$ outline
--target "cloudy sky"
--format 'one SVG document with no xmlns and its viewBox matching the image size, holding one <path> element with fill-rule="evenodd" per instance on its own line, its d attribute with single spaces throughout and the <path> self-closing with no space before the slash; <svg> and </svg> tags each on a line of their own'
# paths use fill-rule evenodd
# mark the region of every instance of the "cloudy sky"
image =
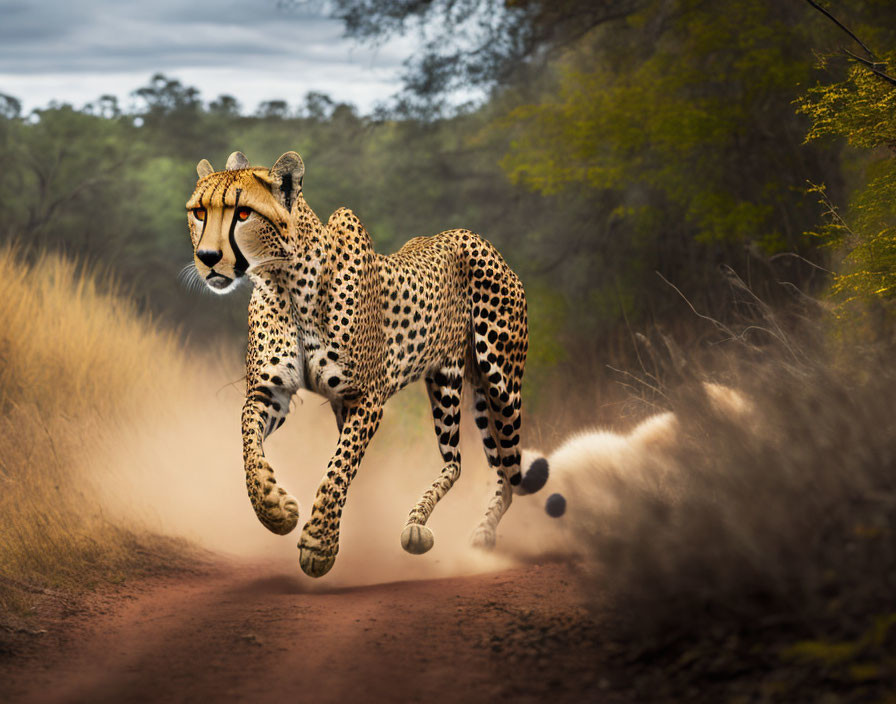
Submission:
<svg viewBox="0 0 896 704">
<path fill-rule="evenodd" d="M 56 0 L 0 0 L 0 91 L 22 100 L 26 111 L 55 100 L 79 107 L 105 93 L 116 94 L 125 106 L 132 100 L 128 95 L 158 71 L 199 89 L 206 102 L 223 93 L 232 94 L 250 113 L 263 99 L 284 99 L 295 106 L 309 89 L 326 92 L 336 99 L 355 103 L 364 112 L 399 89 L 403 60 L 414 50 L 412 40 L 400 38 L 376 48 L 361 46 L 342 38 L 342 25 L 315 12 L 309 2 L 287 10 L 278 8 L 276 0 Z"/>
</svg>

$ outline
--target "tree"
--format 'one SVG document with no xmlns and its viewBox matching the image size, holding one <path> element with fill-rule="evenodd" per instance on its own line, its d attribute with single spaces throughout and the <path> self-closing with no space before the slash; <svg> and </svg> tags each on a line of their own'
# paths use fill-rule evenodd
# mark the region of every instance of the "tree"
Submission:
<svg viewBox="0 0 896 704">
<path fill-rule="evenodd" d="M 289 111 L 289 107 L 287 102 L 283 100 L 268 100 L 260 103 L 256 111 L 256 115 L 264 119 L 282 119 L 288 117 Z"/>
<path fill-rule="evenodd" d="M 105 94 L 98 98 L 95 102 L 85 106 L 84 111 L 109 119 L 118 119 L 122 114 L 117 97 L 113 95 Z"/>
<path fill-rule="evenodd" d="M 418 0 L 412 2 L 394 2 L 390 0 L 331 0 L 321 3 L 327 12 L 343 22 L 348 36 L 361 41 L 377 41 L 416 30 L 422 41 L 422 50 L 409 60 L 405 81 L 409 94 L 430 104 L 457 89 L 472 85 L 488 88 L 502 85 L 518 73 L 521 66 L 539 62 L 551 49 L 568 45 L 602 23 L 627 16 L 645 4 L 645 0 Z M 281 0 L 280 5 L 286 7 L 297 5 L 295 0 Z"/>
<path fill-rule="evenodd" d="M 854 192 L 846 215 L 842 215 L 832 201 L 824 185 L 815 185 L 812 190 L 818 194 L 825 209 L 826 222 L 817 234 L 843 254 L 840 270 L 834 273 L 832 292 L 844 311 L 847 304 L 861 302 L 860 321 L 869 302 L 893 301 L 896 297 L 896 150 L 896 81 L 888 67 L 896 64 L 896 51 L 880 58 L 838 18 L 814 0 L 805 1 L 844 31 L 861 50 L 862 56 L 844 47 L 841 51 L 854 63 L 846 80 L 817 85 L 798 101 L 800 110 L 812 118 L 812 127 L 807 136 L 807 142 L 817 142 L 827 137 L 841 138 L 858 150 L 863 179 Z M 825 55 L 820 62 L 824 67 L 832 58 Z"/>
<path fill-rule="evenodd" d="M 134 95 L 139 98 L 145 103 L 145 107 L 141 114 L 150 119 L 182 112 L 197 112 L 202 108 L 198 90 L 194 87 L 184 86 L 179 80 L 167 78 L 164 74 L 158 73 L 152 76 L 149 84 L 134 91 Z"/>
<path fill-rule="evenodd" d="M 128 169 L 140 162 L 141 146 L 133 140 L 135 128 L 126 120 L 108 119 L 64 105 L 35 111 L 36 120 L 29 124 L 18 122 L 10 125 L 13 134 L 3 159 L 8 164 L 6 177 L 11 180 L 3 186 L 16 194 L 8 199 L 8 207 L 4 224 L 7 236 L 18 237 L 31 246 L 61 240 L 70 252 L 85 255 L 119 251 L 131 229 L 124 226 L 127 219 L 119 204 L 128 201 Z"/>
<path fill-rule="evenodd" d="M 660 207 L 662 220 L 680 222 L 685 234 L 703 242 L 759 241 L 769 249 L 800 249 L 803 228 L 815 215 L 793 197 L 793 189 L 823 170 L 818 150 L 791 148 L 800 142 L 804 127 L 790 105 L 812 73 L 811 58 L 791 8 L 763 3 L 730 4 L 723 14 L 705 3 L 683 0 L 670 12 L 667 3 L 653 3 L 624 23 L 598 28 L 562 56 L 539 102 L 513 108 L 501 125 L 513 131 L 514 139 L 503 163 L 513 180 L 546 194 L 579 185 L 601 191 L 618 191 L 618 216 L 631 222 L 633 232 L 652 227 Z"/>
<path fill-rule="evenodd" d="M 833 294 L 842 303 L 896 298 L 896 167 L 896 88 L 862 66 L 855 65 L 846 80 L 813 87 L 800 102 L 800 109 L 813 119 L 806 141 L 816 142 L 828 137 L 839 137 L 861 152 L 863 177 L 851 198 L 845 215 L 839 212 L 824 186 L 815 187 L 826 207 L 826 224 L 815 233 L 843 252 L 843 268 L 834 275 Z M 896 53 L 890 53 L 883 64 L 896 66 Z"/>
<path fill-rule="evenodd" d="M 0 93 L 0 118 L 10 120 L 17 118 L 21 115 L 21 101 L 11 96 Z"/>
<path fill-rule="evenodd" d="M 143 127 L 161 144 L 169 145 L 177 152 L 184 154 L 194 154 L 204 146 L 221 141 L 221 136 L 218 132 L 209 130 L 205 120 L 206 116 L 199 91 L 195 87 L 183 85 L 179 80 L 167 77 L 163 74 L 154 74 L 148 84 L 134 91 L 134 95 L 142 104 L 137 113 L 143 122 Z"/>
<path fill-rule="evenodd" d="M 302 113 L 313 120 L 326 120 L 332 112 L 335 104 L 331 97 L 325 93 L 314 91 L 310 91 L 305 94 Z"/>
<path fill-rule="evenodd" d="M 238 100 L 232 96 L 224 94 L 219 96 L 209 104 L 209 112 L 219 116 L 229 118 L 236 117 L 240 114 L 241 106 Z"/>
</svg>

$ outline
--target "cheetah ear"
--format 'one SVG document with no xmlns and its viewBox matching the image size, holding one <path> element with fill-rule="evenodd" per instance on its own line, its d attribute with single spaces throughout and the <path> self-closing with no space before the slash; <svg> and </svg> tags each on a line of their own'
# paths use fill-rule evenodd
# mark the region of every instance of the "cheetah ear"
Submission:
<svg viewBox="0 0 896 704">
<path fill-rule="evenodd" d="M 197 165 L 196 169 L 198 175 L 200 179 L 204 178 L 213 173 L 214 173 L 214 169 L 210 163 L 207 159 L 202 159 Z"/>
<path fill-rule="evenodd" d="M 249 168 L 249 162 L 246 156 L 241 151 L 235 151 L 229 156 L 225 166 L 225 170 L 239 170 Z"/>
<path fill-rule="evenodd" d="M 290 151 L 283 154 L 271 168 L 269 173 L 271 180 L 271 191 L 274 196 L 287 211 L 291 210 L 302 187 L 302 181 L 304 174 L 304 164 L 298 153 Z"/>
</svg>

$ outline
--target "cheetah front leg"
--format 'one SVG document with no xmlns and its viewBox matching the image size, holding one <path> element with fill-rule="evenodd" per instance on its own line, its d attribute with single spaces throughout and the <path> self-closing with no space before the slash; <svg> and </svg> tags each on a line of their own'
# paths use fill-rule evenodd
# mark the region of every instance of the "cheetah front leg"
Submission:
<svg viewBox="0 0 896 704">
<path fill-rule="evenodd" d="M 250 308 L 247 362 L 247 393 L 242 412 L 243 454 L 248 492 L 253 509 L 262 524 L 275 534 L 284 535 L 295 529 L 299 516 L 299 508 L 296 499 L 278 486 L 272 468 L 264 456 L 263 440 L 284 423 L 292 397 L 303 384 L 301 351 L 299 347 L 297 327 L 290 324 L 287 316 L 272 317 L 264 314 L 273 307 L 289 310 L 284 299 L 270 288 L 259 286 L 253 292 Z M 284 305 L 278 305 L 282 298 Z"/>
<path fill-rule="evenodd" d="M 299 509 L 297 500 L 276 483 L 273 470 L 264 455 L 262 442 L 264 438 L 283 423 L 288 409 L 288 399 L 275 400 L 279 397 L 264 385 L 250 388 L 243 409 L 242 417 L 243 435 L 243 451 L 247 488 L 252 507 L 261 523 L 271 531 L 279 535 L 284 535 L 292 531 L 298 523 Z"/>
<path fill-rule="evenodd" d="M 327 472 L 318 490 L 309 520 L 305 525 L 298 545 L 300 566 L 309 577 L 321 577 L 333 567 L 338 550 L 340 521 L 349 485 L 355 476 L 367 446 L 378 427 L 382 416 L 381 405 L 367 400 L 359 400 L 343 407 L 338 446 L 328 465 Z"/>
</svg>

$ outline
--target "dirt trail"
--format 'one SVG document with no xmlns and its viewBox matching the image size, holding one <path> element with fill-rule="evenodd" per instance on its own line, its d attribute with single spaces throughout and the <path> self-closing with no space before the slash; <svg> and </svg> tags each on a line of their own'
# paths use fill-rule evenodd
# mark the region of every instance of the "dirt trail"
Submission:
<svg viewBox="0 0 896 704">
<path fill-rule="evenodd" d="M 297 574 L 286 574 L 256 563 L 224 564 L 205 574 L 159 578 L 107 599 L 90 614 L 61 619 L 30 656 L 0 663 L 0 698 L 7 702 L 293 701 L 336 702 L 390 702 L 595 701 L 601 684 L 595 673 L 596 649 L 571 567 L 558 562 L 474 576 L 327 590 Z"/>
</svg>

